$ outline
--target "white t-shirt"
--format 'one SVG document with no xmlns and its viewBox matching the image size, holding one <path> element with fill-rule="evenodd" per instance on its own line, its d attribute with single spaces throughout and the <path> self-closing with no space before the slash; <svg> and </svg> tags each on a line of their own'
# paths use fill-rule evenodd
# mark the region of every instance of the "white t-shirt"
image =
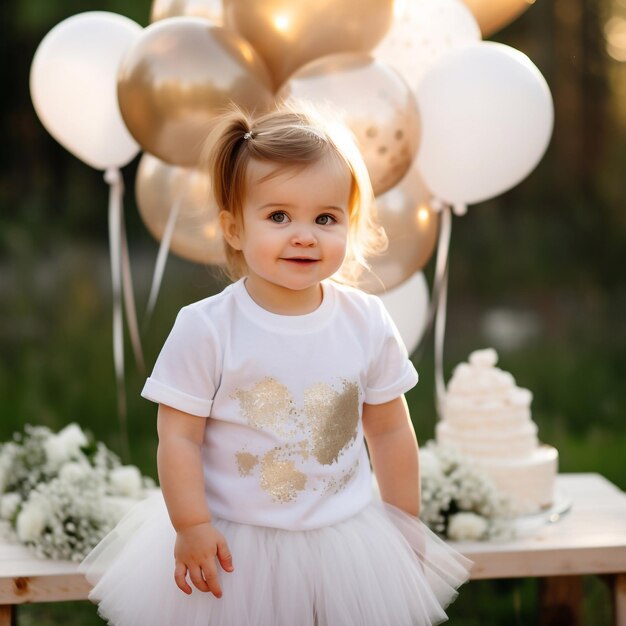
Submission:
<svg viewBox="0 0 626 626">
<path fill-rule="evenodd" d="M 227 287 L 222 293 L 182 308 L 142 392 L 143 397 L 200 417 L 207 417 L 203 450 L 205 484 L 209 507 L 216 516 L 238 522 L 296 530 L 310 529 L 332 524 L 354 515 L 370 502 L 372 489 L 370 467 L 364 442 L 361 418 L 363 403 L 380 404 L 396 398 L 414 386 L 418 378 L 399 335 L 380 299 L 330 281 L 323 282 L 323 300 L 317 310 L 305 315 L 287 316 L 271 313 L 254 303 L 241 280 Z"/>
</svg>

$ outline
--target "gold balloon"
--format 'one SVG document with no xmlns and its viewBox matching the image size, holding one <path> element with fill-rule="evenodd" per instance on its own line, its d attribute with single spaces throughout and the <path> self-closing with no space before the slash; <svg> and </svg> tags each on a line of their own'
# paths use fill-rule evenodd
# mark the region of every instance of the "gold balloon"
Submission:
<svg viewBox="0 0 626 626">
<path fill-rule="evenodd" d="M 223 28 L 210 25 L 205 19 L 190 17 L 175 17 L 159 21 L 147 27 L 134 46 L 123 59 L 118 78 L 118 97 L 121 113 L 130 133 L 146 151 L 169 163 L 186 166 L 197 164 L 212 120 L 233 102 L 248 110 L 264 111 L 272 106 L 271 81 L 264 64 L 249 44 L 237 35 Z"/>
<path fill-rule="evenodd" d="M 308 64 L 296 72 L 277 94 L 279 99 L 308 101 L 318 105 L 328 105 L 344 116 L 344 121 L 354 134 L 367 166 L 374 190 L 377 195 L 394 186 L 406 173 L 415 155 L 419 141 L 420 127 L 419 114 L 414 96 L 407 84 L 396 72 L 381 62 L 367 55 L 359 53 L 343 53 L 324 57 Z"/>
<path fill-rule="evenodd" d="M 154 0 L 152 5 L 150 21 L 155 22 L 169 17 L 188 16 L 202 17 L 211 21 L 213 25 L 221 26 L 223 22 L 223 13 L 221 0 Z"/>
<path fill-rule="evenodd" d="M 178 205 L 178 213 L 170 246 L 171 251 L 184 259 L 203 264 L 223 264 L 225 260 L 223 242 L 218 219 L 218 210 L 212 196 L 210 178 L 208 174 L 199 170 L 168 165 L 148 153 L 144 153 L 139 164 L 135 186 L 137 203 L 142 220 L 153 237 L 160 242 L 172 211 Z"/>
<path fill-rule="evenodd" d="M 502 28 L 514 20 L 534 3 L 535 0 L 463 0 L 478 22 L 483 37 L 486 37 Z"/>
<path fill-rule="evenodd" d="M 332 53 L 353 51 L 368 52 L 383 38 L 391 23 L 393 16 L 393 0 L 339 0 L 320 2 L 305 0 L 224 0 L 224 22 L 226 26 L 241 35 L 252 44 L 266 62 L 277 86 L 281 85 L 291 73 L 309 61 Z"/>
<path fill-rule="evenodd" d="M 423 268 L 432 256 L 437 240 L 439 215 L 430 208 L 429 204 L 432 194 L 425 185 L 414 163 L 408 173 L 398 185 L 376 199 L 379 221 L 386 231 L 390 244 L 384 254 L 369 259 L 371 270 L 366 272 L 361 276 L 358 286 L 365 291 L 372 293 L 378 293 L 395 288 Z"/>
</svg>

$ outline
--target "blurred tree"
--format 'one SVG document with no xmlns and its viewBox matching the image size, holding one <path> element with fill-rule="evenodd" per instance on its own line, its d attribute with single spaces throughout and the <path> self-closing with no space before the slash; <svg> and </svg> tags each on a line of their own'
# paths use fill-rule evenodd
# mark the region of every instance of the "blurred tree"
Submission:
<svg viewBox="0 0 626 626">
<path fill-rule="evenodd" d="M 76 236 L 106 242 L 106 187 L 102 182 L 102 175 L 83 164 L 67 152 L 50 137 L 38 120 L 31 104 L 29 90 L 29 71 L 33 56 L 40 41 L 57 23 L 79 12 L 102 10 L 120 13 L 144 25 L 148 23 L 150 2 L 146 0 L 130 3 L 114 0 L 99 2 L 92 0 L 59 0 L 51 3 L 45 0 L 4 0 L 1 7 L 2 41 L 2 63 L 0 71 L 4 95 L 0 102 L 0 132 L 4 139 L 0 145 L 0 258 L 9 256 L 15 252 L 16 230 L 27 231 L 34 248 L 45 246 L 52 239 Z M 130 228 L 136 232 L 139 221 L 135 216 L 136 211 L 129 211 Z M 125 175 L 130 182 L 134 176 L 134 167 L 130 166 Z M 132 185 L 129 185 L 131 203 L 132 209 Z"/>
</svg>

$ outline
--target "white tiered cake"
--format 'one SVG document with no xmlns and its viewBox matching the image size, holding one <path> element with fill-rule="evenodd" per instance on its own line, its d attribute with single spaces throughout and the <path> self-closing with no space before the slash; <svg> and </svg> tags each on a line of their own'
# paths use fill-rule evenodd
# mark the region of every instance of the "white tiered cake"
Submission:
<svg viewBox="0 0 626 626">
<path fill-rule="evenodd" d="M 436 425 L 436 438 L 439 444 L 454 448 L 465 457 L 484 469 L 499 489 L 512 498 L 514 511 L 521 514 L 536 512 L 552 505 L 558 462 L 558 451 L 553 447 L 539 444 L 536 425 L 531 418 L 530 405 L 533 397 L 529 390 L 517 387 L 512 375 L 496 367 L 498 357 L 494 349 L 474 351 L 468 361 L 457 366 L 449 383 L 442 407 L 442 420 Z"/>
</svg>

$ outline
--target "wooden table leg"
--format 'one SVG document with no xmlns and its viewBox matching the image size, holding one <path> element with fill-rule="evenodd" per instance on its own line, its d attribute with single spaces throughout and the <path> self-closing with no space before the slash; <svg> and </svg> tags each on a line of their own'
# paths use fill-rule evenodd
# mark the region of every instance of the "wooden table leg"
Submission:
<svg viewBox="0 0 626 626">
<path fill-rule="evenodd" d="M 539 579 L 539 599 L 540 611 L 539 626 L 580 626 L 582 622 L 582 607 L 583 589 L 581 576 L 559 576 Z"/>
<path fill-rule="evenodd" d="M 15 614 L 14 605 L 0 605 L 0 626 L 14 626 L 15 622 Z"/>
<path fill-rule="evenodd" d="M 614 586 L 614 606 L 615 626 L 626 626 L 626 573 L 616 574 L 613 584 Z"/>
</svg>

